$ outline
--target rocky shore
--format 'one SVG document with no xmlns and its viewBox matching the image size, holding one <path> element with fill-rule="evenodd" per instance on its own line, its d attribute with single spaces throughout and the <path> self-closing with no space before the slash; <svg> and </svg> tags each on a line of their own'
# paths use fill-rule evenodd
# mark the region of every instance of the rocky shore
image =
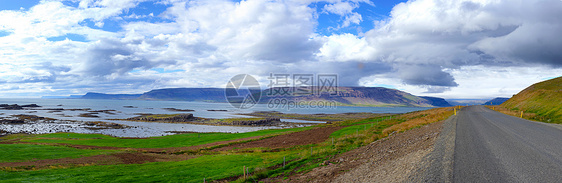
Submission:
<svg viewBox="0 0 562 183">
<path fill-rule="evenodd" d="M 36 104 L 22 105 L 21 106 L 17 104 L 7 105 L 9 104 L 0 104 L 0 110 L 22 110 L 26 108 L 34 108 L 41 107 Z"/>
<path fill-rule="evenodd" d="M 20 114 L 18 115 L 12 115 L 8 117 L 0 117 L 0 136 L 11 134 L 42 134 L 46 133 L 69 132 L 85 132 L 93 130 L 108 129 L 123 129 L 128 128 L 128 126 L 114 123 L 104 122 L 88 122 L 68 120 L 61 120 L 50 118 L 33 115 L 26 115 Z"/>
<path fill-rule="evenodd" d="M 281 124 L 281 122 L 280 118 L 265 118 L 267 119 L 253 120 L 241 120 L 229 122 L 217 122 L 217 124 L 222 125 L 227 125 L 246 126 L 277 126 Z"/>
<path fill-rule="evenodd" d="M 191 114 L 180 114 L 178 115 L 171 115 L 167 117 L 169 115 L 144 115 L 136 117 L 128 118 L 125 120 L 136 121 L 155 122 L 169 122 L 173 123 L 192 122 L 196 121 L 200 118 L 196 118 Z"/>
<path fill-rule="evenodd" d="M 190 113 L 186 114 L 150 114 L 124 119 L 128 121 L 154 122 L 169 123 L 185 123 L 196 124 L 209 125 L 232 126 L 278 126 L 283 124 L 279 118 L 237 118 L 215 119 L 201 118 L 195 117 Z"/>
</svg>

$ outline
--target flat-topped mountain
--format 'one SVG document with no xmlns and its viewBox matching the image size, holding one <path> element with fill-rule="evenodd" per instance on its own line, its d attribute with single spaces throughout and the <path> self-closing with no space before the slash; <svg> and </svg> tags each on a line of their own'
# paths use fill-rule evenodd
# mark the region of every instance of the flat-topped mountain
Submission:
<svg viewBox="0 0 562 183">
<path fill-rule="evenodd" d="M 117 99 L 121 100 L 136 99 L 142 95 L 140 94 L 108 94 L 92 92 L 88 92 L 88 93 L 80 98 L 85 99 Z"/>
<path fill-rule="evenodd" d="M 385 106 L 389 107 L 396 106 L 405 107 L 403 106 L 416 107 L 426 107 L 447 106 L 451 105 L 442 99 L 444 103 L 435 102 L 431 99 L 427 99 L 413 95 L 409 93 L 398 90 L 381 87 L 338 87 L 337 92 L 332 95 L 328 93 L 323 93 L 315 95 L 294 95 L 290 92 L 295 90 L 287 87 L 285 88 L 273 88 L 265 90 L 263 93 L 272 93 L 271 90 L 282 90 L 289 91 L 289 95 L 271 96 L 266 96 L 260 101 L 267 101 L 268 99 L 279 98 L 284 98 L 302 101 L 309 101 L 313 100 L 320 101 L 336 101 L 339 105 L 362 106 Z"/>
<path fill-rule="evenodd" d="M 294 88 L 272 88 L 262 91 L 262 95 L 260 103 L 266 103 L 271 99 L 285 98 L 286 99 L 302 101 L 309 101 L 313 100 L 320 101 L 335 101 L 338 105 L 357 106 L 386 106 L 390 107 L 394 106 L 399 107 L 440 107 L 451 106 L 448 102 L 441 98 L 431 97 L 419 97 L 403 91 L 380 87 L 337 87 L 337 92 L 332 95 L 327 93 L 304 95 L 294 95 L 290 92 L 285 95 L 268 95 L 274 90 L 283 89 L 287 91 L 294 91 Z M 88 93 L 81 98 L 86 99 L 113 99 L 136 100 L 165 100 L 188 101 L 222 102 L 226 102 L 225 93 L 225 89 L 221 88 L 168 88 L 166 89 L 159 89 L 150 91 L 143 94 L 116 94 Z M 256 95 L 260 91 L 255 91 Z"/>
<path fill-rule="evenodd" d="M 147 100 L 167 100 L 188 101 L 197 101 L 220 102 L 226 102 L 225 97 L 225 89 L 221 88 L 170 88 L 166 89 L 162 89 L 152 90 L 141 95 L 136 99 Z"/>
</svg>

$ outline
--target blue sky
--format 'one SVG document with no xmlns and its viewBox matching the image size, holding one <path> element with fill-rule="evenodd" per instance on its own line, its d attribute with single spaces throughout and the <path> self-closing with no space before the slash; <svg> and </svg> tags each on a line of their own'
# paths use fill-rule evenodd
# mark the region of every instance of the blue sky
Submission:
<svg viewBox="0 0 562 183">
<path fill-rule="evenodd" d="M 88 92 L 123 93 L 141 93 L 154 89 L 174 87 L 224 87 L 229 78 L 238 74 L 250 74 L 266 85 L 269 73 L 339 74 L 339 86 L 378 86 L 394 88 L 415 94 L 448 98 L 480 98 L 509 97 L 529 85 L 547 78 L 559 77 L 562 72 L 562 54 L 559 50 L 562 45 L 562 24 L 557 17 L 562 17 L 562 0 L 532 0 L 519 2 L 488 0 L 454 0 L 448 1 L 426 0 L 394 1 L 354 0 L 122 0 L 70 0 L 20 1 L 0 0 L 0 97 L 20 97 L 81 94 Z"/>
<path fill-rule="evenodd" d="M 308 6 L 317 10 L 318 14 L 318 25 L 316 29 L 318 33 L 326 35 L 346 33 L 359 34 L 363 31 L 374 29 L 374 21 L 381 21 L 389 18 L 390 12 L 395 5 L 404 2 L 408 2 L 405 0 L 386 0 L 384 1 L 372 1 L 371 3 L 361 2 L 357 3 L 357 8 L 352 11 L 361 15 L 363 20 L 359 24 L 338 29 L 342 21 L 345 17 L 324 11 L 324 6 L 332 4 L 327 2 L 321 2 L 312 3 Z M 157 1 L 145 1 L 139 3 L 134 7 L 125 10 L 118 16 L 124 18 L 118 20 L 112 19 L 103 20 L 104 26 L 98 28 L 93 21 L 86 19 L 79 24 L 95 29 L 99 29 L 111 32 L 117 32 L 122 30 L 121 24 L 130 21 L 142 21 L 154 23 L 159 22 L 170 22 L 170 20 L 157 17 L 166 11 L 166 9 L 173 5 L 161 3 Z M 27 10 L 41 2 L 38 0 L 0 0 L 0 10 Z M 72 40 L 85 40 L 76 34 L 69 34 L 71 35 L 54 38 L 52 39 L 60 42 L 61 38 L 67 37 Z M 64 5 L 75 8 L 79 8 L 79 1 L 62 1 Z M 125 18 L 131 16 L 145 16 L 140 18 Z M 151 14 L 154 16 L 149 16 Z"/>
</svg>

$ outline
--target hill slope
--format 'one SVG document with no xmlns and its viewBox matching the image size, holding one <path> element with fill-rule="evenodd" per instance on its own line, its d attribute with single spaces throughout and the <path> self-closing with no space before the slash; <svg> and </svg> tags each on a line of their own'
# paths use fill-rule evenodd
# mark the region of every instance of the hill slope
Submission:
<svg viewBox="0 0 562 183">
<path fill-rule="evenodd" d="M 505 102 L 501 105 L 509 109 L 516 110 L 523 110 L 527 112 L 531 112 L 538 115 L 534 118 L 537 120 L 552 123 L 562 123 L 562 77 L 556 78 L 534 84 L 523 90 Z"/>
<path fill-rule="evenodd" d="M 434 106 L 443 107 L 447 107 L 454 106 L 452 105 L 444 99 L 442 98 L 433 97 L 425 96 L 419 96 L 422 98 L 427 100 L 431 102 L 430 104 Z"/>
</svg>

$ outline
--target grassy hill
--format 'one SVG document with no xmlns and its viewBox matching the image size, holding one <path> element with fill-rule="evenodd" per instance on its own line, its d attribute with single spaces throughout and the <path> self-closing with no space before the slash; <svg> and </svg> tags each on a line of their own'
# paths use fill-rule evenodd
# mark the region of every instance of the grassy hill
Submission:
<svg viewBox="0 0 562 183">
<path fill-rule="evenodd" d="M 530 119 L 551 123 L 555 123 L 562 124 L 562 77 L 556 78 L 534 84 L 523 90 L 502 104 L 501 106 L 505 107 L 512 110 L 521 110 L 532 113 L 537 114 Z"/>
</svg>

